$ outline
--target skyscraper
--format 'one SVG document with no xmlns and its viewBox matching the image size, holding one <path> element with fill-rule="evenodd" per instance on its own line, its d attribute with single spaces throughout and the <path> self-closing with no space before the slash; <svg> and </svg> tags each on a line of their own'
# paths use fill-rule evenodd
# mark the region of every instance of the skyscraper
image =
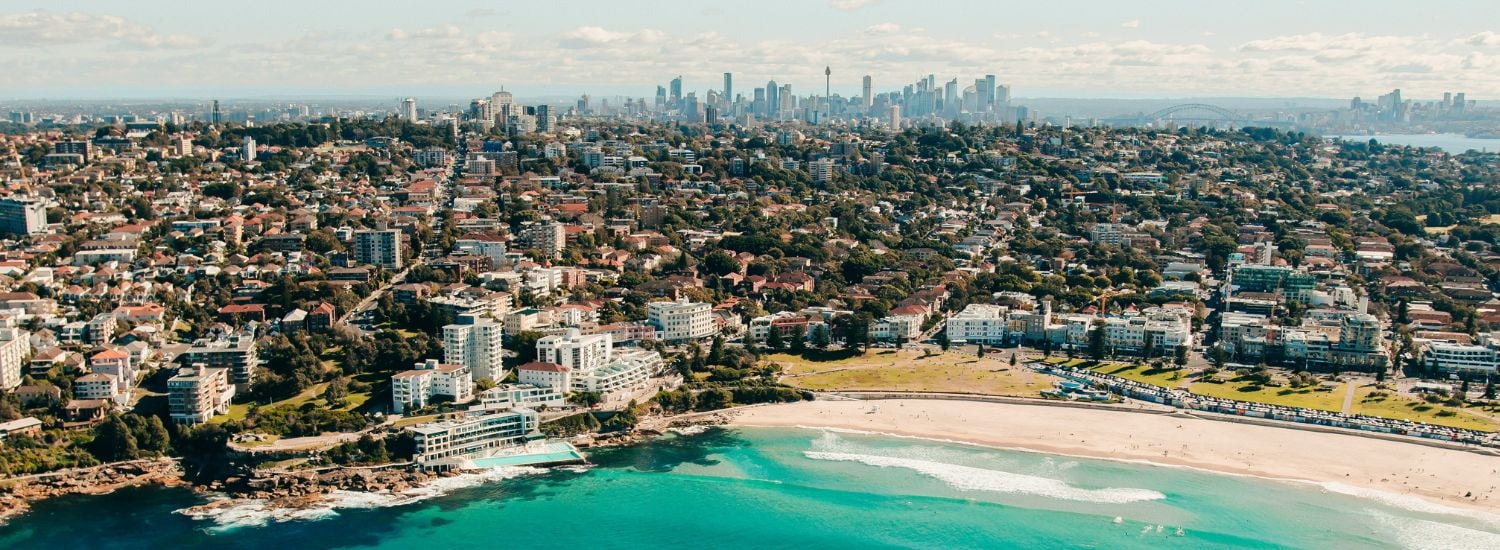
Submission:
<svg viewBox="0 0 1500 550">
<path fill-rule="evenodd" d="M 417 113 L 416 98 L 409 97 L 402 100 L 402 105 L 401 116 L 408 121 L 417 121 Z"/>
<path fill-rule="evenodd" d="M 726 104 L 733 104 L 734 100 L 732 81 L 732 74 L 726 71 L 723 75 L 723 92 L 721 98 Z"/>
<path fill-rule="evenodd" d="M 766 98 L 765 117 L 769 119 L 774 119 L 780 108 L 781 103 L 780 98 L 780 87 L 774 80 L 770 80 L 766 87 Z"/>
<path fill-rule="evenodd" d="M 245 136 L 243 142 L 243 147 L 241 153 L 242 157 L 242 161 L 247 162 L 255 161 L 257 144 L 253 137 L 249 136 Z"/>
<path fill-rule="evenodd" d="M 863 104 L 867 109 L 873 105 L 873 100 L 872 77 L 866 74 L 863 78 L 862 94 Z"/>
<path fill-rule="evenodd" d="M 899 105 L 891 105 L 888 109 L 888 123 L 891 128 L 899 130 L 901 126 L 901 109 Z"/>
<path fill-rule="evenodd" d="M 995 75 L 991 74 L 985 76 L 984 80 L 985 84 L 985 89 L 984 93 L 987 100 L 987 110 L 992 111 L 998 110 L 997 91 L 997 80 Z"/>
<path fill-rule="evenodd" d="M 671 80 L 670 85 L 670 93 L 669 100 L 672 105 L 677 105 L 682 98 L 682 77 L 679 76 Z"/>
</svg>

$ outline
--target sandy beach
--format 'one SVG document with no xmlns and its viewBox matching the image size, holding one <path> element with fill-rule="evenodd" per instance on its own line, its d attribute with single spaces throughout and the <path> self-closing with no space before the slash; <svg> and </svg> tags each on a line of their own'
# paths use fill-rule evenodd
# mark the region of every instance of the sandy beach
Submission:
<svg viewBox="0 0 1500 550">
<path fill-rule="evenodd" d="M 1358 492 L 1358 488 L 1420 498 L 1500 515 L 1500 457 L 1364 437 L 1242 424 L 1169 415 L 1047 406 L 940 400 L 881 400 L 877 401 L 819 401 L 745 408 L 736 412 L 731 425 L 766 427 L 817 427 L 867 431 L 1094 458 L 1144 461 L 1227 473 L 1340 484 L 1342 492 Z"/>
</svg>

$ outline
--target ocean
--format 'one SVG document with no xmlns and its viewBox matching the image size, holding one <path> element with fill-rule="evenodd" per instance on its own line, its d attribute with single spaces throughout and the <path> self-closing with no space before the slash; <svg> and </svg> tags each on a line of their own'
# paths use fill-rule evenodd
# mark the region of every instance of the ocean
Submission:
<svg viewBox="0 0 1500 550">
<path fill-rule="evenodd" d="M 505 468 L 483 475 L 444 480 L 443 485 L 396 499 L 343 494 L 341 507 L 300 512 L 294 517 L 278 517 L 256 506 L 239 506 L 213 517 L 192 518 L 178 511 L 204 501 L 185 489 L 143 488 L 101 496 L 66 497 L 38 503 L 32 512 L 0 527 L 0 548 L 191 548 L 862 548 L 1500 548 L 1500 519 L 1410 498 L 1347 487 L 1214 474 L 1190 469 L 1060 456 L 872 434 L 809 429 L 712 429 L 693 435 L 670 435 L 643 445 L 592 452 L 590 466 L 565 469 Z"/>
<path fill-rule="evenodd" d="M 1488 138 L 1473 138 L 1460 134 L 1382 134 L 1373 136 L 1365 135 L 1332 135 L 1323 137 L 1342 139 L 1348 141 L 1366 142 L 1373 138 L 1380 144 L 1420 147 L 1424 148 L 1433 147 L 1439 148 L 1450 154 L 1460 154 L 1472 150 L 1483 152 L 1493 152 L 1500 151 L 1500 139 Z"/>
</svg>

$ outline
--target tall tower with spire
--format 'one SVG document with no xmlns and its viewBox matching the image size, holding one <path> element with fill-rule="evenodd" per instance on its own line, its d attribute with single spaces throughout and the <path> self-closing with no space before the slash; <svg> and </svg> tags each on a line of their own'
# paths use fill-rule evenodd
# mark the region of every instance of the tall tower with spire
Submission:
<svg viewBox="0 0 1500 550">
<path fill-rule="evenodd" d="M 825 65 L 825 98 L 831 97 L 831 67 Z"/>
</svg>

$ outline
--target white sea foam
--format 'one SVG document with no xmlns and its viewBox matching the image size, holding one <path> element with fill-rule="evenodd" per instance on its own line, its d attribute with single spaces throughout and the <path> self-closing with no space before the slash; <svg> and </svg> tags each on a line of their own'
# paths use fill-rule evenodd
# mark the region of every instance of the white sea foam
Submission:
<svg viewBox="0 0 1500 550">
<path fill-rule="evenodd" d="M 1500 517 L 1479 511 L 1450 506 L 1433 502 L 1419 497 L 1348 485 L 1336 482 L 1322 482 L 1316 484 L 1328 491 L 1374 501 L 1395 508 L 1419 513 L 1458 516 L 1479 520 L 1492 525 L 1500 526 Z"/>
<path fill-rule="evenodd" d="M 186 508 L 176 512 L 200 520 L 210 520 L 215 524 L 210 530 L 225 531 L 243 527 L 251 527 L 283 522 L 317 520 L 337 516 L 340 509 L 364 509 L 405 505 L 436 497 L 461 489 L 516 477 L 544 472 L 542 468 L 526 466 L 514 466 L 461 474 L 456 476 L 439 478 L 421 486 L 397 493 L 381 493 L 337 490 L 326 495 L 325 499 L 312 506 L 299 508 L 277 507 L 262 499 L 239 499 L 232 504 L 202 509 Z"/>
<path fill-rule="evenodd" d="M 1068 500 L 1099 503 L 1129 503 L 1164 499 L 1166 495 L 1149 489 L 1123 488 L 1086 489 L 1072 486 L 1061 480 L 1037 476 L 918 459 L 838 452 L 806 451 L 804 456 L 816 460 L 857 462 L 878 467 L 905 468 L 942 481 L 956 489 L 964 491 L 981 491 L 1040 496 Z"/>
<path fill-rule="evenodd" d="M 1375 512 L 1377 523 L 1388 531 L 1395 542 L 1404 548 L 1415 550 L 1434 550 L 1500 548 L 1500 534 L 1461 526 L 1420 519 L 1399 517 Z"/>
</svg>

